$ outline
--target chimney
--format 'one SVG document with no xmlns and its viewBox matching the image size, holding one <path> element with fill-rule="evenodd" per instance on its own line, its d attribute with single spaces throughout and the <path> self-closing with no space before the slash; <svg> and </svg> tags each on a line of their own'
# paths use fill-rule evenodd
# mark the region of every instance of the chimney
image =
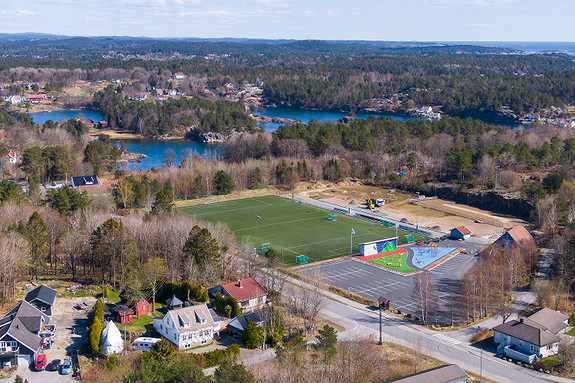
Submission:
<svg viewBox="0 0 575 383">
<path fill-rule="evenodd" d="M 524 323 L 524 319 L 522 316 L 520 319 L 520 323 L 523 324 Z"/>
<path fill-rule="evenodd" d="M 238 279 L 238 286 L 241 290 L 243 287 L 241 284 L 241 280 L 239 279 Z"/>
</svg>

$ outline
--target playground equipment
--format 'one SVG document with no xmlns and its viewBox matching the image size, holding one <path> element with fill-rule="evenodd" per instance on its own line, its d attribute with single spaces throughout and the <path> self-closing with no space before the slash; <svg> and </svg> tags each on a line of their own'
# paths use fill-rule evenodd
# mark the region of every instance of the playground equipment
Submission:
<svg viewBox="0 0 575 383">
<path fill-rule="evenodd" d="M 296 264 L 300 265 L 303 264 L 307 264 L 308 262 L 308 257 L 304 255 L 300 255 L 296 257 Z"/>
<path fill-rule="evenodd" d="M 407 243 L 411 243 L 415 242 L 414 239 L 413 235 L 405 235 L 405 242 Z"/>
<path fill-rule="evenodd" d="M 337 215 L 336 214 L 328 213 L 327 216 L 327 220 L 334 221 L 338 220 L 337 219 Z"/>
<path fill-rule="evenodd" d="M 376 207 L 382 207 L 384 205 L 386 201 L 383 199 L 379 198 L 374 201 Z"/>
</svg>

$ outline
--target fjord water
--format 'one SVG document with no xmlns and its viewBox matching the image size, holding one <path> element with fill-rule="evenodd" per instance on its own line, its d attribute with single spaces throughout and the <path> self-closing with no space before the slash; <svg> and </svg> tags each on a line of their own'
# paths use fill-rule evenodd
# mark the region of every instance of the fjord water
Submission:
<svg viewBox="0 0 575 383">
<path fill-rule="evenodd" d="M 48 120 L 52 120 L 56 122 L 60 122 L 63 120 L 68 120 L 74 118 L 79 118 L 83 120 L 91 120 L 96 122 L 106 119 L 101 112 L 90 110 L 61 110 L 59 111 L 42 112 L 30 113 L 29 115 L 35 123 L 42 125 Z"/>
</svg>

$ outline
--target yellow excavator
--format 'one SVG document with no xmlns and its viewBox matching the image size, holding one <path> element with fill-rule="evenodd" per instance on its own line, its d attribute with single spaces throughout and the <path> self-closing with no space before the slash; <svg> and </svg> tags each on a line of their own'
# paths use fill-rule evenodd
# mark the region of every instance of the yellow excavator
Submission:
<svg viewBox="0 0 575 383">
<path fill-rule="evenodd" d="M 373 210 L 375 209 L 375 205 L 372 199 L 371 198 L 367 198 L 366 200 L 366 204 L 369 209 Z"/>
</svg>

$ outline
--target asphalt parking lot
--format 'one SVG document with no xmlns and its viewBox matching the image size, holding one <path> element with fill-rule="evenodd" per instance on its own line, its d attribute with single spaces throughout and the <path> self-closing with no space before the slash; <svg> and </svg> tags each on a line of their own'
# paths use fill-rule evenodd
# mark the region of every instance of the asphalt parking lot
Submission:
<svg viewBox="0 0 575 383">
<path fill-rule="evenodd" d="M 390 272 L 378 267 L 361 262 L 351 258 L 344 259 L 315 266 L 299 269 L 299 273 L 315 275 L 319 272 L 319 276 L 327 283 L 358 294 L 367 298 L 375 300 L 382 296 L 391 300 L 391 306 L 396 309 L 419 316 L 417 307 L 412 297 L 415 275 L 405 276 Z M 443 324 L 450 324 L 452 320 L 457 321 L 464 314 L 460 312 L 459 295 L 459 289 L 461 278 L 475 263 L 477 259 L 475 255 L 461 253 L 443 263 L 430 271 L 437 290 L 438 302 L 438 310 L 430 317 L 432 321 Z"/>
</svg>

